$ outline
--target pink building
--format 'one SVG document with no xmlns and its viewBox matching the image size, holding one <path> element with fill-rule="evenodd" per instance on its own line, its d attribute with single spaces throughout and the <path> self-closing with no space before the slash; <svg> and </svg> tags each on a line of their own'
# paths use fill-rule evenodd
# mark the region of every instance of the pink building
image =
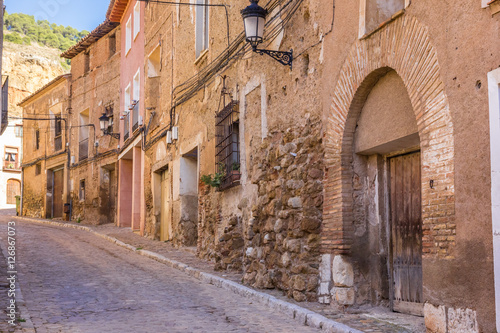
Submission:
<svg viewBox="0 0 500 333">
<path fill-rule="evenodd" d="M 141 129 L 144 117 L 144 17 L 145 3 L 137 0 L 111 0 L 107 15 L 108 19 L 113 22 L 119 22 L 122 28 L 121 39 L 120 113 L 120 144 L 121 152 L 118 158 L 118 193 L 117 216 L 118 225 L 124 227 L 131 227 L 133 231 L 139 231 L 144 234 L 145 206 L 143 191 L 144 186 L 144 152 L 141 148 Z"/>
</svg>

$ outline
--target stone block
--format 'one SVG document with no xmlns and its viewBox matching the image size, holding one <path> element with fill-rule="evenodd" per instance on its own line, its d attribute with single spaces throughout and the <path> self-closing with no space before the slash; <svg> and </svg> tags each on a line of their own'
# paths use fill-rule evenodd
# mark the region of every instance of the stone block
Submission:
<svg viewBox="0 0 500 333">
<path fill-rule="evenodd" d="M 321 282 L 319 288 L 319 295 L 329 295 L 331 288 L 331 282 L 327 281 L 329 282 Z"/>
<path fill-rule="evenodd" d="M 470 309 L 460 309 L 448 308 L 448 333 L 460 333 L 464 332 L 471 333 L 477 333 L 479 332 L 477 323 L 476 312 Z"/>
<path fill-rule="evenodd" d="M 332 275 L 335 286 L 340 287 L 353 287 L 354 283 L 354 274 L 352 265 L 347 257 L 342 255 L 338 255 L 334 257 L 332 265 Z"/>
<path fill-rule="evenodd" d="M 288 206 L 292 207 L 293 208 L 302 208 L 302 199 L 299 197 L 293 197 L 288 200 Z"/>
<path fill-rule="evenodd" d="M 283 229 L 283 221 L 281 219 L 277 219 L 274 225 L 274 229 L 273 227 L 275 233 L 278 233 L 282 231 Z"/>
<path fill-rule="evenodd" d="M 320 304 L 330 304 L 330 296 L 320 296 L 318 300 Z"/>
<path fill-rule="evenodd" d="M 335 287 L 333 288 L 332 288 L 330 293 L 332 297 L 338 304 L 343 305 L 352 305 L 354 304 L 355 296 L 354 289 L 352 288 Z"/>
<path fill-rule="evenodd" d="M 427 332 L 432 333 L 446 333 L 446 310 L 444 306 L 435 306 L 429 303 L 425 303 L 424 308 L 425 325 L 426 325 Z"/>
<path fill-rule="evenodd" d="M 319 269 L 320 273 L 320 280 L 323 282 L 331 281 L 331 265 L 332 261 L 331 258 L 331 254 L 323 254 L 321 257 L 321 261 Z"/>
</svg>

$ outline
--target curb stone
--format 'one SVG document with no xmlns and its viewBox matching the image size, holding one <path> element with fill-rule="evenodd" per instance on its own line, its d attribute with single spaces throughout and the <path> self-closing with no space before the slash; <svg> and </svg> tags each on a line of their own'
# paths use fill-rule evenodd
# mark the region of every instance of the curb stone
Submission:
<svg viewBox="0 0 500 333">
<path fill-rule="evenodd" d="M 307 326 L 320 329 L 329 333 L 364 333 L 361 331 L 350 327 L 346 325 L 327 318 L 317 313 L 296 305 L 279 299 L 273 296 L 250 288 L 237 283 L 197 269 L 178 261 L 170 259 L 164 256 L 151 251 L 136 248 L 117 239 L 98 232 L 88 227 L 65 223 L 34 219 L 23 217 L 17 217 L 17 219 L 38 223 L 61 227 L 67 227 L 81 230 L 89 232 L 97 236 L 141 255 L 157 261 L 177 270 L 184 272 L 188 275 L 201 281 L 232 292 L 238 295 L 257 302 L 281 313 L 295 320 L 301 324 Z"/>
</svg>

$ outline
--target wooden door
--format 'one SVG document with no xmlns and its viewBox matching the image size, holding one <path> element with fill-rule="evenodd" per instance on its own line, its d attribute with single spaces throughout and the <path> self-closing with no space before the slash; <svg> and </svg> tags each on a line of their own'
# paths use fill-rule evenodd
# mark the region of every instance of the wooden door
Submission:
<svg viewBox="0 0 500 333">
<path fill-rule="evenodd" d="M 55 171 L 54 173 L 53 200 L 53 218 L 62 217 L 63 213 L 63 202 L 64 180 L 64 170 L 60 169 L 62 170 Z"/>
<path fill-rule="evenodd" d="M 390 179 L 392 238 L 391 237 L 392 251 L 393 307 L 394 311 L 418 315 L 423 315 L 422 270 L 422 230 L 421 207 L 421 176 L 420 153 L 414 153 L 395 157 L 390 159 Z"/>
<path fill-rule="evenodd" d="M 162 173 L 161 182 L 161 218 L 160 237 L 161 241 L 170 240 L 172 239 L 172 226 L 171 203 L 171 190 L 170 175 L 167 169 Z"/>
<path fill-rule="evenodd" d="M 110 224 L 111 223 L 115 223 L 116 210 L 117 188 L 117 180 L 116 171 L 112 169 L 109 173 L 109 193 L 108 191 L 109 197 L 109 216 L 108 214 Z"/>
<path fill-rule="evenodd" d="M 16 196 L 21 195 L 21 185 L 20 181 L 13 179 L 9 179 L 7 182 L 7 204 L 16 204 Z"/>
</svg>

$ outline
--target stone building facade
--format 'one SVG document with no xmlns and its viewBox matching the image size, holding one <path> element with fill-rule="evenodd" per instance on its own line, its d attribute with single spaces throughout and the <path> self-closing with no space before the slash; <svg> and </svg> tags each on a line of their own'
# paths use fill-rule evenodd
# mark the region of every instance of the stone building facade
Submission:
<svg viewBox="0 0 500 333">
<path fill-rule="evenodd" d="M 499 192 L 495 176 L 500 167 L 494 164 L 494 137 L 498 105 L 499 29 L 498 0 L 441 2 L 400 0 L 382 2 L 374 0 L 339 1 L 277 0 L 262 4 L 268 12 L 262 49 L 287 51 L 293 48 L 293 68 L 253 52 L 245 40 L 240 10 L 248 6 L 248 1 L 219 1 L 220 6 L 205 6 L 206 1 L 178 4 L 111 0 L 106 21 L 115 25 L 66 53 L 73 58 L 71 124 L 79 127 L 86 115 L 93 124 L 108 105 L 119 105 L 112 113 L 120 140 L 96 133 L 97 147 L 89 147 L 87 160 L 71 158 L 70 190 L 74 215 L 89 224 L 112 220 L 147 237 L 195 248 L 199 256 L 213 261 L 215 270 L 237 270 L 244 274 L 243 282 L 257 288 L 278 288 L 297 301 L 313 301 L 343 309 L 378 305 L 399 312 L 425 317 L 428 332 L 494 332 L 500 293 L 495 299 L 493 240 L 497 205 L 492 201 Z M 83 132 L 75 129 L 69 136 L 70 151 L 78 152 Z M 114 33 L 116 43 L 115 55 L 109 56 L 109 40 Z M 81 180 L 85 180 L 83 201 L 79 200 Z"/>
<path fill-rule="evenodd" d="M 121 54 L 120 49 L 120 27 L 113 23 L 106 20 L 88 36 L 72 48 L 65 52 L 62 56 L 71 60 L 72 87 L 71 100 L 71 111 L 68 116 L 70 157 L 69 193 L 71 206 L 71 219 L 91 224 L 100 224 L 114 222 L 116 217 L 117 183 L 118 179 L 117 160 L 119 148 L 119 140 L 109 135 L 104 135 L 100 127 L 99 118 L 104 114 L 110 118 L 108 130 L 112 132 L 118 132 L 120 124 L 120 108 L 119 103 Z"/>
<path fill-rule="evenodd" d="M 70 73 L 59 76 L 19 103 L 19 106 L 23 107 L 23 149 L 24 153 L 22 168 L 23 175 L 22 194 L 22 214 L 26 216 L 46 218 L 62 218 L 64 214 L 64 203 L 68 203 L 68 148 L 66 144 L 68 140 L 68 126 L 67 121 L 70 110 L 71 78 Z"/>
</svg>

